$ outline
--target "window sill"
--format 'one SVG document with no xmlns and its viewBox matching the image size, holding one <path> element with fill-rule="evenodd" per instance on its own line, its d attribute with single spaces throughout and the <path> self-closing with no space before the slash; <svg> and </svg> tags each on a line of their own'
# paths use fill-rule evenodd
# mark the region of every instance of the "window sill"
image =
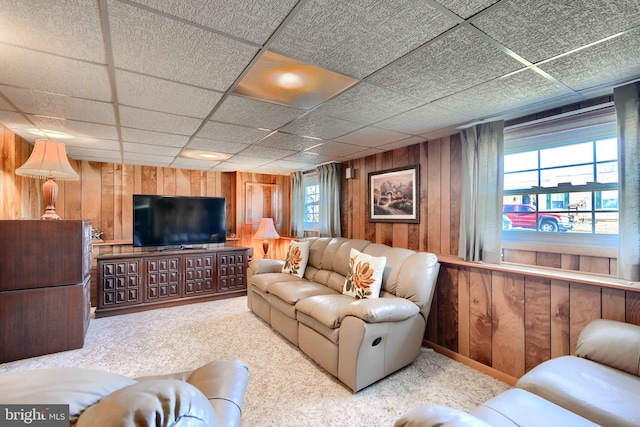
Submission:
<svg viewBox="0 0 640 427">
<path fill-rule="evenodd" d="M 517 242 L 513 241 L 509 242 L 503 241 L 502 244 L 503 249 L 528 251 L 537 252 L 556 253 L 568 255 L 575 255 L 601 257 L 613 258 L 617 258 L 617 249 L 610 248 L 579 246 L 557 245 L 544 245 L 537 243 L 533 243 Z"/>
</svg>

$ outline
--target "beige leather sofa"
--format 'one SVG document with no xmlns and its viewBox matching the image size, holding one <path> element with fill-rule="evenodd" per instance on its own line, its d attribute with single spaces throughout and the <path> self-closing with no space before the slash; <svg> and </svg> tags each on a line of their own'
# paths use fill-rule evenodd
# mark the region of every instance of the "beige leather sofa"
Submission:
<svg viewBox="0 0 640 427">
<path fill-rule="evenodd" d="M 475 408 L 470 414 L 450 408 L 434 406 L 424 406 L 408 412 L 395 423 L 395 427 L 460 426 L 624 426 L 640 426 L 640 326 L 600 319 L 589 323 L 580 334 L 575 356 L 563 356 L 542 363 L 519 379 L 514 388 L 503 393 Z"/>
<path fill-rule="evenodd" d="M 69 404 L 69 424 L 80 426 L 198 426 L 206 427 L 230 426 L 240 426 L 241 410 L 249 377 L 248 368 L 240 361 L 217 360 L 192 371 L 133 379 L 104 371 L 74 368 L 40 369 L 0 374 L 0 404 L 18 404 L 24 407 L 31 405 Z"/>
<path fill-rule="evenodd" d="M 284 261 L 263 259 L 250 261 L 248 272 L 248 306 L 255 313 L 322 367 L 355 392 L 411 363 L 418 357 L 424 334 L 439 268 L 437 257 L 433 254 L 392 247 L 363 240 L 340 238 L 315 238 L 310 240 L 309 261 L 302 278 L 281 272 Z M 348 273 L 351 248 L 375 257 L 386 257 L 380 297 L 372 299 L 357 299 L 341 293 Z"/>
</svg>

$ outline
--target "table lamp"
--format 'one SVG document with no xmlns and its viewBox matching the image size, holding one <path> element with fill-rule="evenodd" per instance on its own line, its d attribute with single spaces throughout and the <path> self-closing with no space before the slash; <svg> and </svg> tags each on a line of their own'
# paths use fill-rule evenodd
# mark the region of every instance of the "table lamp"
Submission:
<svg viewBox="0 0 640 427">
<path fill-rule="evenodd" d="M 280 237 L 275 228 L 272 218 L 262 218 L 260 221 L 257 232 L 254 236 L 255 239 L 263 239 L 263 243 L 264 259 L 268 258 L 269 240 L 273 239 L 277 239 Z"/>
<path fill-rule="evenodd" d="M 41 217 L 42 220 L 59 220 L 60 218 L 55 211 L 55 205 L 58 193 L 58 186 L 54 179 L 67 180 L 79 180 L 79 176 L 72 167 L 68 160 L 64 144 L 50 140 L 38 139 L 28 160 L 20 167 L 15 171 L 16 175 L 34 178 L 47 178 L 43 185 L 43 193 L 46 205 L 45 213 Z"/>
</svg>

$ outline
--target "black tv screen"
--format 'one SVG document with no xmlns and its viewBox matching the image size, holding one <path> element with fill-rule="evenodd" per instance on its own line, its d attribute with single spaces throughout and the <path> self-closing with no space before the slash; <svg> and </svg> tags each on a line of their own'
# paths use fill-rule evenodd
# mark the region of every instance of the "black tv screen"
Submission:
<svg viewBox="0 0 640 427">
<path fill-rule="evenodd" d="M 198 197 L 176 196 L 142 195 L 133 195 L 133 246 L 138 247 L 165 246 L 177 246 L 197 244 L 220 243 L 226 242 L 226 199 L 222 197 Z"/>
</svg>

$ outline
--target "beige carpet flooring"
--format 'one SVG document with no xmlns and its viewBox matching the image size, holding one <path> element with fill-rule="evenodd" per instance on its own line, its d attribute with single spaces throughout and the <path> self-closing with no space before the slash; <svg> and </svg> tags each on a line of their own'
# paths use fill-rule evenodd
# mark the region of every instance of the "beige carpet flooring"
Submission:
<svg viewBox="0 0 640 427">
<path fill-rule="evenodd" d="M 79 367 L 105 370 L 133 377 L 181 371 L 194 368 L 215 359 L 239 359 L 249 366 L 251 377 L 244 403 L 242 421 L 244 426 L 392 426 L 395 420 L 408 410 L 423 404 L 445 405 L 468 411 L 484 401 L 509 388 L 506 384 L 425 348 L 414 363 L 355 394 L 317 365 L 246 308 L 246 297 L 229 299 L 91 320 L 84 348 L 2 364 L 0 372 L 53 367 Z"/>
</svg>

